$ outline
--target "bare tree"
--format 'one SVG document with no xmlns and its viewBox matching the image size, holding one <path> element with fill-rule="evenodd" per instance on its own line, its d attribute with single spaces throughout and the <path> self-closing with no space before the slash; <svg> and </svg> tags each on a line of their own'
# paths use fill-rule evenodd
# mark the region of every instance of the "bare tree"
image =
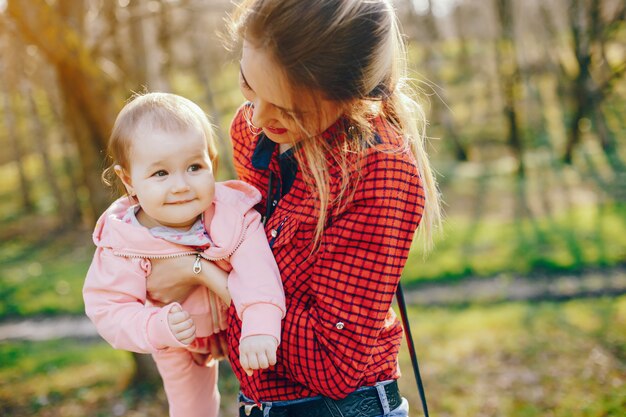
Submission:
<svg viewBox="0 0 626 417">
<path fill-rule="evenodd" d="M 23 79 L 20 86 L 23 97 L 26 103 L 26 111 L 28 115 L 29 132 L 34 139 L 37 151 L 41 157 L 43 168 L 44 180 L 47 184 L 56 205 L 57 211 L 62 216 L 68 210 L 66 201 L 61 191 L 57 178 L 57 173 L 55 172 L 47 141 L 47 134 L 40 117 L 40 113 L 36 104 L 33 91 L 29 80 Z"/>
<path fill-rule="evenodd" d="M 198 15 L 192 15 L 190 24 L 193 28 L 190 41 L 193 49 L 197 52 L 194 54 L 192 64 L 195 75 L 203 87 L 204 93 L 204 100 L 208 108 L 208 112 L 215 123 L 219 123 L 222 118 L 222 110 L 217 104 L 215 90 L 212 80 L 219 69 L 219 65 L 209 59 L 211 55 L 205 46 L 207 34 L 201 29 L 206 26 L 206 16 Z M 232 160 L 232 155 L 231 146 L 228 135 L 224 135 L 219 129 L 217 132 L 220 160 L 220 170 L 229 178 L 235 178 L 236 174 Z"/>
<path fill-rule="evenodd" d="M 507 142 L 518 161 L 518 176 L 522 179 L 525 175 L 525 168 L 523 156 L 523 149 L 522 138 L 519 126 L 519 112 L 518 107 L 519 99 L 518 95 L 520 79 L 520 72 L 516 54 L 515 38 L 513 24 L 513 0 L 495 0 L 495 4 L 500 26 L 500 37 L 495 39 L 496 57 L 498 72 L 505 103 L 504 112 L 508 126 L 508 135 Z"/>
<path fill-rule="evenodd" d="M 8 86 L 14 85 L 13 80 L 7 80 L 9 72 L 6 62 L 6 58 L 12 54 L 8 51 L 6 45 L 3 47 L 5 60 L 0 61 L 0 65 L 4 67 L 0 73 L 5 75 L 0 75 L 0 96 L 2 96 L 2 112 L 4 116 L 4 123 L 6 127 L 6 132 L 10 143 L 13 156 L 13 160 L 16 164 L 18 174 L 21 202 L 22 208 L 27 212 L 33 211 L 34 206 L 30 189 L 30 185 L 24 164 L 24 153 L 22 149 L 20 138 L 18 136 L 16 125 L 16 118 L 13 104 L 11 98 L 15 95 L 15 91 Z"/>
<path fill-rule="evenodd" d="M 449 108 L 447 106 L 448 100 L 445 88 L 440 88 L 443 84 L 440 74 L 444 64 L 443 59 L 437 49 L 437 45 L 442 41 L 436 19 L 433 12 L 433 0 L 428 0 L 428 11 L 425 21 L 427 29 L 431 39 L 426 48 L 426 57 L 425 61 L 434 86 L 436 97 L 432 100 L 433 114 L 443 128 L 445 135 L 445 141 L 451 148 L 456 160 L 461 161 L 468 161 L 468 154 L 465 148 L 462 144 Z"/>
<path fill-rule="evenodd" d="M 626 66 L 623 64 L 613 70 L 606 59 L 605 48 L 606 36 L 604 28 L 609 31 L 613 23 L 622 19 L 626 9 L 624 5 L 616 12 L 612 22 L 605 24 L 601 21 L 602 0 L 569 0 L 569 19 L 574 50 L 578 66 L 578 72 L 573 82 L 574 111 L 569 130 L 569 134 L 563 158 L 566 163 L 571 163 L 574 149 L 580 141 L 581 131 L 580 126 L 583 118 L 588 117 L 594 121 L 594 127 L 609 163 L 615 171 L 624 171 L 624 165 L 618 156 L 616 141 L 607 123 L 603 110 L 603 104 L 607 92 L 614 82 L 623 76 Z M 592 65 L 594 60 L 604 63 L 609 70 L 603 81 L 598 82 L 592 75 Z"/>
<path fill-rule="evenodd" d="M 68 184 L 66 193 L 65 191 L 63 197 L 66 207 L 61 214 L 61 218 L 64 225 L 69 225 L 78 223 L 81 219 L 81 207 L 78 196 L 78 191 L 80 186 L 80 182 L 76 177 L 74 162 L 76 158 L 75 148 L 69 134 L 63 117 L 64 111 L 57 87 L 52 77 L 46 78 L 47 84 L 47 89 L 45 92 L 47 102 L 52 114 L 54 123 L 60 137 L 62 165 L 64 174 Z"/>
<path fill-rule="evenodd" d="M 94 221 L 95 215 L 105 209 L 109 202 L 108 196 L 101 185 L 100 176 L 102 165 L 101 153 L 106 147 L 107 138 L 111 128 L 114 115 L 114 96 L 112 86 L 92 55 L 83 42 L 80 35 L 84 10 L 82 1 L 57 3 L 60 9 L 56 10 L 43 0 L 32 0 L 26 1 L 8 0 L 7 5 L 7 13 L 13 20 L 25 39 L 39 48 L 56 69 L 64 103 L 64 121 L 68 125 L 79 150 L 82 170 L 82 176 L 89 194 L 90 205 L 92 210 L 91 221 Z"/>
<path fill-rule="evenodd" d="M 160 28 L 159 11 L 164 5 L 157 1 L 134 0 L 129 3 L 128 29 L 130 34 L 133 53 L 131 54 L 132 62 L 129 68 L 133 75 L 133 90 L 140 91 L 146 89 L 154 91 L 166 91 L 170 89 L 169 82 L 162 74 L 162 54 L 159 42 L 160 31 L 168 28 Z"/>
</svg>

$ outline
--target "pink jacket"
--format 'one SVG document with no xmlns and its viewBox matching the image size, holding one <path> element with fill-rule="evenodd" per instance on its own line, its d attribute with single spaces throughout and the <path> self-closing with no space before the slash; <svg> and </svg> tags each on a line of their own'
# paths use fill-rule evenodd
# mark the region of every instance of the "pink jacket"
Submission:
<svg viewBox="0 0 626 417">
<path fill-rule="evenodd" d="M 98 220 L 92 237 L 97 248 L 86 278 L 83 290 L 86 313 L 95 325 L 101 336 L 116 348 L 142 353 L 151 353 L 169 347 L 188 347 L 176 339 L 169 329 L 166 316 L 175 303 L 160 307 L 153 306 L 146 298 L 146 278 L 150 272 L 150 259 L 181 256 L 200 257 L 222 264 L 226 260 L 232 267 L 228 279 L 228 285 L 234 305 L 244 327 L 241 338 L 257 334 L 272 335 L 280 342 L 280 322 L 285 313 L 285 299 L 279 272 L 271 251 L 258 213 L 253 208 L 260 200 L 260 194 L 255 188 L 241 181 L 216 182 L 214 204 L 204 213 L 205 227 L 214 245 L 202 252 L 197 252 L 191 248 L 153 237 L 147 229 L 121 221 L 132 202 L 126 196 L 114 202 Z M 197 337 L 208 336 L 226 328 L 226 315 L 222 308 L 217 322 L 210 314 L 210 303 L 217 299 L 206 287 L 200 286 L 182 303 L 182 308 L 189 312 L 195 322 Z"/>
</svg>

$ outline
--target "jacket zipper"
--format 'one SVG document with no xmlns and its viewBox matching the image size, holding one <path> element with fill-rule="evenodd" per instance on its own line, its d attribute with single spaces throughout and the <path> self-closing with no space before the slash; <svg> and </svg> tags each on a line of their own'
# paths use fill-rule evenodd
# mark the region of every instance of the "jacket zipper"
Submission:
<svg viewBox="0 0 626 417">
<path fill-rule="evenodd" d="M 200 251 L 191 251 L 165 255 L 151 255 L 114 251 L 112 253 L 116 256 L 131 258 L 161 259 L 175 258 L 178 257 L 194 255 L 196 256 L 193 267 L 193 273 L 198 274 L 202 271 L 201 258 L 210 261 L 218 261 L 226 259 L 233 255 L 241 245 L 245 239 L 247 228 L 243 229 L 243 230 L 237 243 L 231 251 L 227 255 L 220 257 L 211 257 L 206 255 Z"/>
</svg>

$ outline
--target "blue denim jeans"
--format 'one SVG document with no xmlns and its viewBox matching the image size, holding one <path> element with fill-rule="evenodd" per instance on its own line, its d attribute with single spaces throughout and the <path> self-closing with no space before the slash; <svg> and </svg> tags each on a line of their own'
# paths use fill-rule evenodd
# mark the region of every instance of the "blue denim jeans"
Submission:
<svg viewBox="0 0 626 417">
<path fill-rule="evenodd" d="M 408 417 L 409 409 L 408 401 L 404 398 L 402 398 L 402 404 L 393 410 L 390 410 L 387 400 L 386 394 L 383 386 L 393 381 L 382 381 L 375 385 L 379 395 L 379 398 L 383 407 L 384 414 L 378 417 Z M 317 397 L 312 397 L 286 401 L 262 402 L 263 408 L 263 416 L 268 417 L 270 411 L 273 406 L 285 406 L 309 401 L 320 398 L 319 396 Z M 254 402 L 241 393 L 239 393 L 239 401 Z M 356 391 L 358 391 L 369 387 L 363 387 Z M 351 416 L 345 415 L 344 417 L 353 417 Z"/>
</svg>

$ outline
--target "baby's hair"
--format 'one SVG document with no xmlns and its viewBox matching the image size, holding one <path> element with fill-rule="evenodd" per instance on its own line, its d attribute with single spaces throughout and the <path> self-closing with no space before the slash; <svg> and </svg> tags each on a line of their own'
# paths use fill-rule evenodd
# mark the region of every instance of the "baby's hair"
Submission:
<svg viewBox="0 0 626 417">
<path fill-rule="evenodd" d="M 114 167 L 119 164 L 125 171 L 130 171 L 130 156 L 133 138 L 140 126 L 174 133 L 194 129 L 201 131 L 206 140 L 209 156 L 214 170 L 217 170 L 218 155 L 215 137 L 212 126 L 203 110 L 192 101 L 181 96 L 169 93 L 153 92 L 142 94 L 134 94 L 120 112 L 116 118 L 108 144 L 107 155 L 109 164 L 102 174 L 103 181 L 109 186 L 118 188 L 123 193 L 124 188 L 114 172 Z"/>
</svg>

